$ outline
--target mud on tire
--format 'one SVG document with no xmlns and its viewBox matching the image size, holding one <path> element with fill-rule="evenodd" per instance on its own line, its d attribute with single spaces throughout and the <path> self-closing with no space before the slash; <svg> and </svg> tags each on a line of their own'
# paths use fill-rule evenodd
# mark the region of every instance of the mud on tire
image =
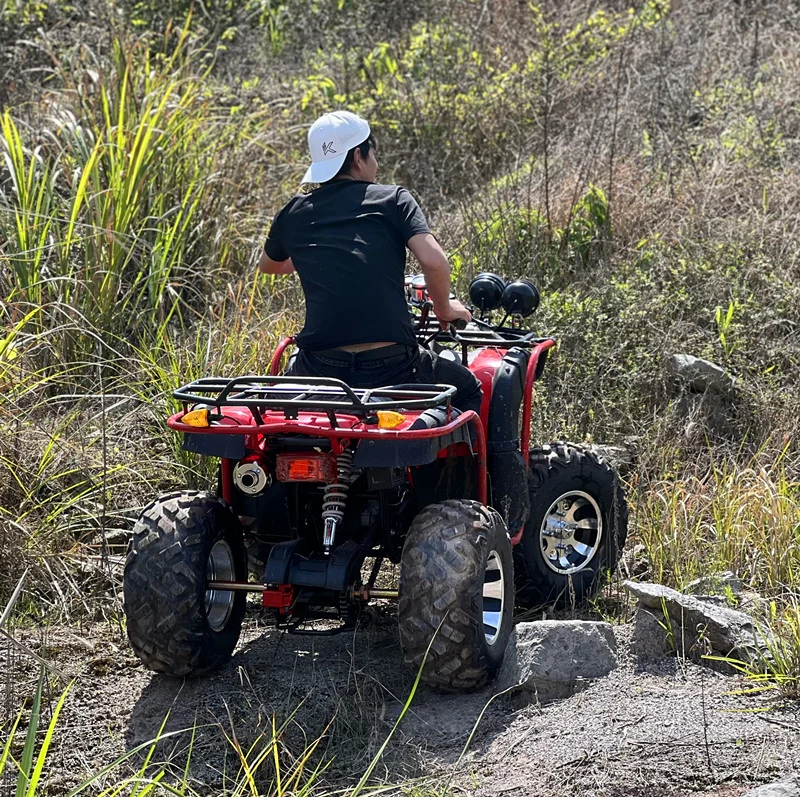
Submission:
<svg viewBox="0 0 800 797">
<path fill-rule="evenodd" d="M 616 473 L 609 463 L 591 451 L 575 444 L 559 442 L 531 450 L 529 461 L 529 483 L 530 513 L 521 542 L 514 551 L 518 587 L 517 604 L 528 607 L 551 603 L 562 606 L 578 603 L 593 595 L 606 577 L 616 566 L 627 537 L 628 511 L 623 489 Z"/>
<path fill-rule="evenodd" d="M 422 681 L 445 691 L 469 691 L 482 687 L 493 677 L 500 666 L 513 625 L 513 567 L 511 547 L 506 527 L 499 514 L 475 501 L 450 500 L 428 506 L 419 513 L 411 526 L 402 552 L 398 611 L 401 645 L 406 663 L 417 671 L 422 665 Z"/>
<path fill-rule="evenodd" d="M 216 668 L 230 657 L 238 640 L 245 608 L 245 592 L 205 589 L 208 578 L 245 581 L 247 577 L 246 555 L 238 522 L 220 499 L 205 492 L 179 492 L 158 499 L 145 507 L 134 528 L 124 571 L 124 600 L 128 635 L 134 651 L 145 666 L 152 670 L 174 676 L 200 675 Z"/>
</svg>

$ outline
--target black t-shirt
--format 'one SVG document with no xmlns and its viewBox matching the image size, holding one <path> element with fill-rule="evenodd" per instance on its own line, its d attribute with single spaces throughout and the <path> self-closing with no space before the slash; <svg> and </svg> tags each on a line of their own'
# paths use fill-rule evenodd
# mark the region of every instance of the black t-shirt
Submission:
<svg viewBox="0 0 800 797">
<path fill-rule="evenodd" d="M 302 348 L 314 350 L 381 341 L 416 345 L 405 298 L 404 281 L 407 242 L 414 235 L 430 232 L 426 219 L 414 198 L 403 187 L 340 179 L 324 184 L 309 194 L 295 196 L 274 218 L 264 248 L 270 258 L 279 262 L 291 257 L 301 281 L 306 301 L 305 324 L 296 341 Z"/>
</svg>

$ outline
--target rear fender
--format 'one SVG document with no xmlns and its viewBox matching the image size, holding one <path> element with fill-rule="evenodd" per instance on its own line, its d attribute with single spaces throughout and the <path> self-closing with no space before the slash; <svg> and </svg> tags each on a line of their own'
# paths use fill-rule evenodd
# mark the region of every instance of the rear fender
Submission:
<svg viewBox="0 0 800 797">
<path fill-rule="evenodd" d="M 365 439 L 360 441 L 354 457 L 354 466 L 360 468 L 389 467 L 410 467 L 423 465 L 433 462 L 439 458 L 440 452 L 459 444 L 470 446 L 470 437 L 466 423 L 446 435 L 410 440 L 383 440 Z"/>
<path fill-rule="evenodd" d="M 485 429 L 489 429 L 489 409 L 493 391 L 494 383 L 498 370 L 501 366 L 505 350 L 491 348 L 487 348 L 479 351 L 471 361 L 469 368 L 481 384 L 482 398 L 480 416 Z"/>
<path fill-rule="evenodd" d="M 184 433 L 182 446 L 183 450 L 206 456 L 225 458 L 238 461 L 244 457 L 246 452 L 245 439 L 242 434 L 222 434 L 190 433 Z"/>
</svg>

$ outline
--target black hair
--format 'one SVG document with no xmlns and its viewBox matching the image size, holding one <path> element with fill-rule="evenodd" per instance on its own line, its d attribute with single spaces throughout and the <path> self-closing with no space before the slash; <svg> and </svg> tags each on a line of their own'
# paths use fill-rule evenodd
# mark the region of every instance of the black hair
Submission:
<svg viewBox="0 0 800 797">
<path fill-rule="evenodd" d="M 371 132 L 367 139 L 362 142 L 355 147 L 349 150 L 341 167 L 337 173 L 332 179 L 336 179 L 343 176 L 347 175 L 350 171 L 353 165 L 354 159 L 354 155 L 356 148 L 360 151 L 362 158 L 366 158 L 370 150 L 375 147 L 376 143 L 374 136 Z"/>
</svg>

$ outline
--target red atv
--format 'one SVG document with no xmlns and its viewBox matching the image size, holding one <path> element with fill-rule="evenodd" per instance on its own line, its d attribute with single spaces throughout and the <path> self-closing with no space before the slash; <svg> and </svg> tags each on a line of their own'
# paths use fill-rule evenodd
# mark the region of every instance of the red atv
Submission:
<svg viewBox="0 0 800 797">
<path fill-rule="evenodd" d="M 507 284 L 497 275 L 481 274 L 470 285 L 470 298 L 479 315 L 465 329 L 440 333 L 420 278 L 410 279 L 406 288 L 421 343 L 438 348 L 441 356 L 460 356 L 483 384 L 481 414 L 452 408 L 453 386 L 416 384 L 357 390 L 336 379 L 278 376 L 281 358 L 292 339 L 283 340 L 274 355 L 269 376 L 200 379 L 173 392 L 184 407 L 167 424 L 184 435 L 184 449 L 220 459 L 218 493 L 177 491 L 146 506 L 134 529 L 124 575 L 125 612 L 131 645 L 146 667 L 178 677 L 210 671 L 230 658 L 239 637 L 248 593 L 257 593 L 280 627 L 296 633 L 332 633 L 353 627 L 363 607 L 374 599 L 397 599 L 400 637 L 404 658 L 430 685 L 454 692 L 482 687 L 498 670 L 513 624 L 513 607 L 587 598 L 615 566 L 627 534 L 627 506 L 615 472 L 605 461 L 577 446 L 563 443 L 529 449 L 532 388 L 555 341 L 521 329 L 538 305 L 538 292 L 527 279 Z M 399 584 L 385 583 L 380 570 L 385 560 L 399 565 Z M 489 322 L 498 309 L 504 314 L 499 324 Z"/>
</svg>

